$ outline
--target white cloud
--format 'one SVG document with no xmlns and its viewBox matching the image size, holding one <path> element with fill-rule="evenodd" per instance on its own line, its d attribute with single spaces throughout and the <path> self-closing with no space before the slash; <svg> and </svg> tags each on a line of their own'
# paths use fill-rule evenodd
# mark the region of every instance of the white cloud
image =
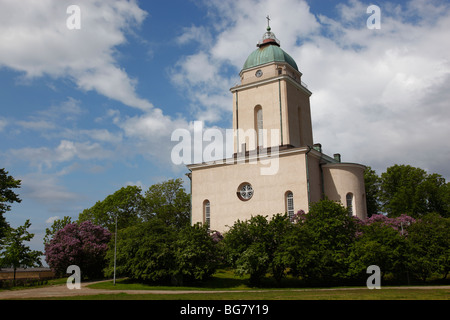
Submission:
<svg viewBox="0 0 450 320">
<path fill-rule="evenodd" d="M 66 203 L 70 201 L 80 200 L 80 195 L 76 193 L 69 191 L 64 187 L 56 176 L 48 174 L 38 173 L 31 173 L 24 176 L 19 177 L 22 182 L 21 187 L 21 196 L 25 199 L 31 199 L 44 204 L 51 204 Z"/>
<path fill-rule="evenodd" d="M 52 168 L 54 164 L 64 163 L 78 159 L 82 160 L 105 159 L 112 157 L 113 151 L 105 149 L 98 143 L 84 142 L 77 142 L 66 140 L 61 140 L 58 146 L 54 148 L 44 147 L 37 147 L 35 148 L 29 147 L 18 149 L 12 149 L 8 151 L 7 156 L 12 157 L 16 162 L 23 161 L 31 163 L 41 169 L 44 167 L 48 168 Z"/>
<path fill-rule="evenodd" d="M 5 129 L 8 124 L 7 120 L 5 118 L 1 118 L 0 116 L 0 132 L 1 132 Z"/>
<path fill-rule="evenodd" d="M 78 116 L 82 115 L 85 111 L 81 106 L 81 101 L 73 98 L 69 96 L 66 100 L 57 105 L 51 105 L 48 109 L 37 111 L 37 115 L 43 118 L 48 119 L 53 121 L 70 120 L 76 120 Z"/>
<path fill-rule="evenodd" d="M 70 15 L 66 13 L 67 8 L 74 1 L 46 0 L 39 1 L 27 0 L 16 1 L 12 0 L 2 0 L 2 9 L 0 13 L 0 66 L 5 66 L 23 72 L 25 77 L 29 79 L 49 75 L 55 78 L 71 78 L 82 90 L 94 90 L 101 94 L 130 106 L 145 110 L 152 109 L 152 104 L 146 100 L 138 97 L 135 91 L 136 81 L 117 65 L 115 57 L 115 48 L 120 45 L 126 43 L 125 35 L 131 28 L 140 26 L 148 13 L 140 9 L 135 1 L 112 0 L 106 1 L 84 1 L 79 4 L 81 12 L 81 30 L 68 30 L 66 22 Z"/>
<path fill-rule="evenodd" d="M 44 130 L 56 128 L 54 127 L 56 126 L 52 123 L 48 121 L 40 120 L 36 120 L 38 121 L 17 121 L 16 123 L 20 126 L 26 129 L 37 130 L 39 131 Z"/>
<path fill-rule="evenodd" d="M 192 25 L 191 27 L 187 28 L 183 28 L 183 32 L 176 40 L 177 43 L 182 45 L 184 44 L 188 44 L 194 42 L 203 46 L 207 47 L 211 45 L 212 41 L 212 36 L 209 30 L 204 26 L 196 26 Z"/>
<path fill-rule="evenodd" d="M 49 217 L 45 222 L 48 224 L 53 224 L 53 222 L 61 218 L 58 216 L 52 216 L 54 217 Z"/>
<path fill-rule="evenodd" d="M 120 144 L 123 140 L 123 134 L 119 132 L 120 133 L 113 133 L 105 129 L 92 129 L 90 130 L 80 130 L 77 134 L 85 135 L 94 140 L 101 142 L 106 142 L 112 144 Z"/>
<path fill-rule="evenodd" d="M 345 22 L 333 21 L 332 25 L 335 32 L 332 38 L 324 40 L 322 36 L 314 38 L 305 45 L 294 51 L 295 57 L 303 62 L 301 70 L 313 93 L 311 100 L 315 140 L 323 143 L 325 149 L 331 153 L 342 152 L 344 160 L 361 162 L 382 170 L 395 163 L 406 163 L 421 167 L 450 177 L 450 172 L 444 165 L 449 154 L 444 152 L 442 146 L 446 145 L 445 137 L 450 135 L 450 128 L 444 126 L 450 119 L 450 112 L 442 106 L 448 98 L 450 71 L 450 62 L 444 53 L 450 49 L 450 40 L 445 34 L 445 29 L 450 23 L 449 15 L 441 14 L 450 10 L 448 6 L 440 15 L 430 19 L 430 11 L 421 11 L 414 7 L 419 1 L 408 3 L 407 8 L 394 13 L 382 9 L 382 24 L 380 30 L 370 30 L 353 26 L 346 28 Z M 352 0 L 353 5 L 345 8 L 346 19 L 357 19 L 362 4 Z M 411 24 L 405 16 L 405 12 L 416 12 L 419 23 Z"/>
<path fill-rule="evenodd" d="M 114 117 L 116 125 L 123 130 L 124 140 L 125 142 L 123 147 L 127 150 L 127 155 L 138 154 L 150 159 L 155 160 L 162 164 L 171 166 L 170 161 L 170 155 L 173 144 L 171 141 L 171 136 L 173 131 L 180 128 L 188 128 L 189 124 L 182 118 L 174 119 L 165 116 L 160 109 L 154 109 L 150 112 L 144 113 L 138 116 L 130 117 L 122 117 L 116 114 Z"/>
</svg>

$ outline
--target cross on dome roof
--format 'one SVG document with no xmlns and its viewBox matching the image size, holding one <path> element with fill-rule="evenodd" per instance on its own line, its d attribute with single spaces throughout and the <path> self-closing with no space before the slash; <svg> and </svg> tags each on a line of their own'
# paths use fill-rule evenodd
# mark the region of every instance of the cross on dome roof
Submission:
<svg viewBox="0 0 450 320">
<path fill-rule="evenodd" d="M 278 46 L 280 46 L 280 41 L 278 40 L 273 32 L 271 32 L 270 21 L 271 20 L 268 14 L 266 18 L 267 20 L 267 30 L 264 34 L 261 41 L 259 43 L 258 41 L 257 47 L 259 47 L 263 46 L 267 44 L 274 44 Z"/>
<path fill-rule="evenodd" d="M 249 55 L 244 65 L 242 70 L 245 70 L 269 63 L 275 62 L 280 63 L 286 63 L 296 70 L 298 71 L 298 67 L 296 63 L 292 57 L 280 48 L 280 41 L 278 40 L 273 32 L 271 32 L 270 21 L 271 20 L 269 16 L 267 16 L 267 30 L 264 34 L 262 40 L 257 43 L 257 49 Z"/>
</svg>

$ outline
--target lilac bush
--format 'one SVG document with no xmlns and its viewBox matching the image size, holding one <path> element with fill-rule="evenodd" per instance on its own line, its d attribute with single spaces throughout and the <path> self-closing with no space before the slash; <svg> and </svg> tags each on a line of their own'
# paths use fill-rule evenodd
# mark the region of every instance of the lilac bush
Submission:
<svg viewBox="0 0 450 320">
<path fill-rule="evenodd" d="M 292 216 L 291 221 L 294 223 L 305 222 L 306 218 L 306 214 L 307 215 L 304 210 L 300 210 Z"/>
<path fill-rule="evenodd" d="M 360 225 L 370 225 L 374 223 L 379 223 L 382 225 L 389 226 L 403 235 L 407 236 L 407 228 L 417 220 L 407 215 L 403 214 L 399 216 L 394 218 L 390 218 L 382 214 L 375 214 L 370 217 L 364 220 L 360 220 Z"/>
<path fill-rule="evenodd" d="M 224 236 L 218 231 L 212 231 L 210 235 L 214 243 L 216 243 L 216 244 L 220 242 L 224 239 Z"/>
<path fill-rule="evenodd" d="M 90 221 L 85 221 L 79 224 L 75 223 L 68 224 L 56 233 L 49 243 L 45 245 L 45 251 L 46 261 L 52 270 L 61 275 L 65 274 L 68 266 L 73 265 L 77 265 L 80 267 L 82 276 L 90 277 L 91 278 L 101 276 L 103 268 L 105 267 L 105 256 L 111 236 L 111 233 L 106 229 L 100 226 L 95 225 Z"/>
</svg>

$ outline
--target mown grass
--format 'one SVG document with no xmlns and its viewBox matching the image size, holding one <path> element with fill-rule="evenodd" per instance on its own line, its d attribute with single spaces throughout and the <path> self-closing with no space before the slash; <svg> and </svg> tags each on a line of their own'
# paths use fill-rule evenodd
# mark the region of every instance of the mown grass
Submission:
<svg viewBox="0 0 450 320">
<path fill-rule="evenodd" d="M 125 279 L 118 279 L 115 286 L 112 281 L 97 283 L 87 286 L 94 289 L 123 290 L 192 290 L 196 291 L 205 290 L 221 290 L 225 289 L 230 290 L 248 290 L 252 289 L 248 284 L 248 277 L 238 277 L 234 275 L 233 271 L 229 270 L 218 270 L 211 278 L 200 283 L 196 283 L 191 285 L 178 286 L 147 284 Z M 271 284 L 266 283 L 266 286 Z"/>
<path fill-rule="evenodd" d="M 365 282 L 358 287 L 335 287 L 321 288 L 307 287 L 298 279 L 289 277 L 283 280 L 280 286 L 270 276 L 264 280 L 258 288 L 249 286 L 248 277 L 237 277 L 232 270 L 218 270 L 209 280 L 196 284 L 181 286 L 171 286 L 140 283 L 125 279 L 117 279 L 115 287 L 112 280 L 90 284 L 88 287 L 94 289 L 102 289 L 118 291 L 131 290 L 126 293 L 120 292 L 109 294 L 104 294 L 47 298 L 39 298 L 39 300 L 450 300 L 450 290 L 443 287 L 436 286 L 430 289 L 416 287 L 412 288 L 383 286 L 380 290 L 370 290 L 365 287 Z M 163 290 L 167 293 L 130 293 L 137 290 Z M 64 283 L 67 279 L 60 279 L 52 283 Z M 177 291 L 192 291 L 188 293 L 177 293 Z"/>
<path fill-rule="evenodd" d="M 266 279 L 259 288 L 250 287 L 248 283 L 248 277 L 238 277 L 230 270 L 220 270 L 210 279 L 200 284 L 189 286 L 166 286 L 138 283 L 125 279 L 119 279 L 114 286 L 112 281 L 97 283 L 87 286 L 91 288 L 117 290 L 169 290 L 167 294 L 130 294 L 124 293 L 77 297 L 73 297 L 69 299 L 98 300 L 450 300 L 450 290 L 437 287 L 430 289 L 408 289 L 400 287 L 396 288 L 386 288 L 370 290 L 365 287 L 311 288 L 302 288 L 302 284 L 298 279 L 290 278 L 284 279 L 281 285 L 277 286 L 273 279 Z M 191 293 L 174 293 L 178 291 L 194 291 Z M 212 291 L 206 294 L 202 291 Z M 213 292 L 215 291 L 228 291 L 226 292 Z"/>
<path fill-rule="evenodd" d="M 450 290 L 446 289 L 382 289 L 378 290 L 360 289 L 334 289 L 330 290 L 326 289 L 312 289 L 298 290 L 292 289 L 290 290 L 271 290 L 257 291 L 251 290 L 242 292 L 230 291 L 225 293 L 221 292 L 215 293 L 196 293 L 174 294 L 130 294 L 126 293 L 108 294 L 51 298 L 47 299 L 64 300 L 450 300 Z"/>
</svg>

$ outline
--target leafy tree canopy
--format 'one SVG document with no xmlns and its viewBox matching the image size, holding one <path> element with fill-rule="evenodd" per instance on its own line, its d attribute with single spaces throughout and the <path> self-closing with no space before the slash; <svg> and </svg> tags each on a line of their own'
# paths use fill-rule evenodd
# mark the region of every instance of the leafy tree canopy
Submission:
<svg viewBox="0 0 450 320">
<path fill-rule="evenodd" d="M 177 179 L 172 179 L 165 182 L 154 184 L 145 192 L 145 206 L 144 219 L 149 219 L 155 216 L 164 221 L 168 225 L 172 225 L 178 228 L 182 228 L 190 223 L 190 195 L 186 193 L 182 184 L 183 180 L 179 178 Z"/>
<path fill-rule="evenodd" d="M 80 222 L 90 220 L 96 225 L 99 225 L 106 228 L 111 232 L 115 232 L 115 219 L 117 216 L 117 227 L 120 229 L 130 226 L 139 222 L 142 209 L 143 197 L 141 193 L 141 188 L 137 186 L 127 186 L 120 189 L 107 197 L 102 201 L 98 201 L 93 207 L 86 209 L 80 214 L 78 219 Z"/>
<path fill-rule="evenodd" d="M 0 240 L 4 236 L 7 229 L 9 225 L 6 221 L 3 215 L 8 211 L 10 211 L 11 207 L 9 204 L 16 202 L 20 204 L 21 200 L 17 194 L 12 190 L 15 189 L 20 188 L 21 184 L 21 180 L 17 180 L 10 176 L 7 171 L 3 168 L 4 169 L 0 169 Z"/>
<path fill-rule="evenodd" d="M 56 233 L 57 232 L 62 229 L 68 224 L 72 223 L 71 218 L 72 217 L 66 216 L 61 219 L 57 219 L 53 222 L 51 227 L 50 228 L 46 228 L 46 233 L 44 237 L 44 245 L 50 242 L 51 239 Z"/>
<path fill-rule="evenodd" d="M 364 174 L 365 190 L 366 196 L 367 214 L 369 218 L 374 214 L 379 214 L 381 207 L 379 201 L 380 177 L 376 173 L 371 167 L 366 167 Z"/>
<path fill-rule="evenodd" d="M 116 272 L 119 276 L 126 276 L 140 281 L 149 282 L 171 283 L 179 285 L 186 281 L 204 280 L 216 271 L 218 257 L 214 239 L 209 235 L 207 227 L 198 225 L 192 226 L 188 225 L 180 229 L 170 225 L 158 218 L 153 218 L 146 221 L 118 231 L 117 247 Z M 114 257 L 114 250 L 109 250 L 107 256 L 109 263 L 105 273 L 109 276 L 113 275 Z"/>
<path fill-rule="evenodd" d="M 395 217 L 404 214 L 417 218 L 431 212 L 436 212 L 445 217 L 449 216 L 450 212 L 450 188 L 448 183 L 446 183 L 444 178 L 438 174 L 428 174 L 425 170 L 407 165 L 395 165 L 390 167 L 381 175 L 380 184 L 380 192 L 379 197 L 383 210 L 391 217 Z"/>
<path fill-rule="evenodd" d="M 29 249 L 31 248 L 24 243 L 30 240 L 35 236 L 27 230 L 31 225 L 30 221 L 27 219 L 23 226 L 19 226 L 17 229 L 9 228 L 9 229 L 3 241 L 3 250 L 0 254 L 0 266 L 10 266 L 15 270 L 20 267 L 31 267 L 42 266 L 40 259 L 42 252 Z M 15 278 L 15 271 L 14 273 L 14 280 Z"/>
</svg>

